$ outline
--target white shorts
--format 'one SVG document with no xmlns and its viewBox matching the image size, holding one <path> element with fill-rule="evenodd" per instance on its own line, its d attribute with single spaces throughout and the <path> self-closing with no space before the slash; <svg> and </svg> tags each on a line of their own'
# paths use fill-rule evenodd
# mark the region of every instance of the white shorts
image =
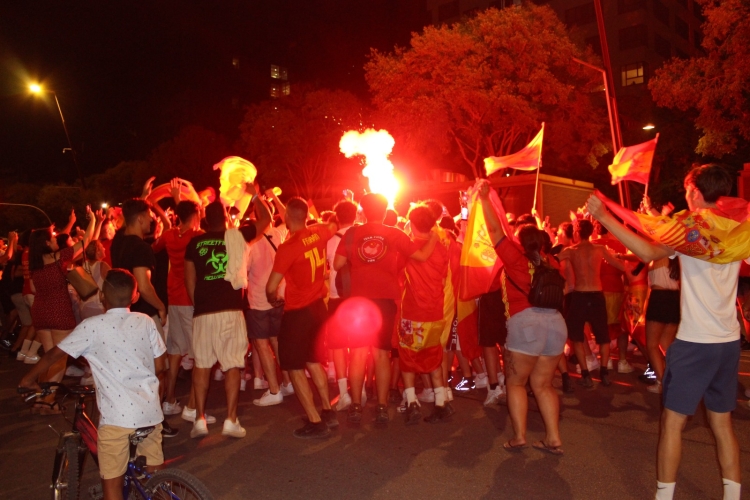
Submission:
<svg viewBox="0 0 750 500">
<path fill-rule="evenodd" d="M 167 339 L 167 352 L 171 355 L 183 355 L 187 354 L 190 358 L 194 358 L 192 347 L 192 333 L 193 327 L 192 323 L 193 317 L 193 306 L 178 306 L 170 305 L 168 308 L 168 317 L 169 333 Z"/>
<path fill-rule="evenodd" d="M 192 344 L 195 363 L 195 368 L 210 368 L 218 361 L 222 372 L 232 368 L 243 368 L 245 364 L 245 356 L 249 347 L 246 324 L 242 310 L 231 310 L 205 314 L 193 317 L 193 332 Z"/>
</svg>

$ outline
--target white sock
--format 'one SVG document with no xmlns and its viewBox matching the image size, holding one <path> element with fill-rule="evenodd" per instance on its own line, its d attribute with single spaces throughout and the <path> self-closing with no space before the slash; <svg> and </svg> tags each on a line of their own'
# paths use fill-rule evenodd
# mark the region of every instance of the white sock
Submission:
<svg viewBox="0 0 750 500">
<path fill-rule="evenodd" d="M 723 483 L 724 493 L 723 500 L 740 500 L 741 484 L 725 478 L 722 479 Z"/>
<path fill-rule="evenodd" d="M 438 406 L 443 406 L 445 405 L 446 397 L 446 393 L 445 388 L 441 386 L 442 387 L 436 387 L 434 388 L 435 398 L 435 405 Z"/>
<path fill-rule="evenodd" d="M 655 500 L 672 500 L 673 498 L 675 486 L 676 483 L 664 483 L 657 480 L 657 490 Z"/>
<path fill-rule="evenodd" d="M 348 394 L 347 383 L 348 381 L 346 377 L 338 379 L 338 383 L 340 395 L 342 397 L 346 394 Z"/>
<path fill-rule="evenodd" d="M 407 389 L 406 387 L 404 393 L 407 401 L 407 405 L 412 403 L 417 402 L 416 392 L 414 387 L 408 387 Z"/>
</svg>

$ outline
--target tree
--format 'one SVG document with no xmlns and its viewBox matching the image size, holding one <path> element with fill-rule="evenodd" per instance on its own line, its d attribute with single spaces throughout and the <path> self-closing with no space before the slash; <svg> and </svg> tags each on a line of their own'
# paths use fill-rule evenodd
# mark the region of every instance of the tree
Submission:
<svg viewBox="0 0 750 500">
<path fill-rule="evenodd" d="M 536 134 L 542 122 L 546 122 L 545 156 L 569 162 L 585 159 L 592 167 L 597 165 L 596 158 L 607 151 L 602 142 L 606 137 L 606 116 L 593 105 L 590 94 L 601 85 L 601 75 L 574 62 L 573 58 L 595 62 L 591 49 L 581 49 L 571 42 L 564 26 L 551 9 L 529 4 L 501 10 L 491 8 L 479 13 L 475 17 L 451 26 L 429 26 L 420 34 L 413 34 L 410 48 L 396 47 L 392 54 L 372 50 L 369 62 L 365 66 L 366 78 L 378 107 L 396 122 L 397 141 L 404 139 L 423 148 L 448 150 L 452 143 L 474 175 L 478 177 L 484 157 L 507 155 L 521 148 Z"/>
<path fill-rule="evenodd" d="M 703 132 L 696 149 L 698 153 L 719 157 L 736 151 L 739 138 L 750 140 L 750 68 L 750 4 L 745 0 L 695 0 L 703 9 L 704 18 L 702 46 L 707 55 L 684 60 L 674 58 L 656 71 L 649 87 L 656 102 L 661 106 L 683 110 L 693 110 L 697 112 L 695 126 Z"/>
<path fill-rule="evenodd" d="M 339 141 L 344 132 L 352 129 L 361 130 L 366 122 L 363 117 L 365 112 L 363 104 L 351 93 L 339 90 L 315 89 L 293 86 L 290 95 L 279 99 L 268 100 L 248 107 L 246 115 L 240 127 L 241 135 L 240 146 L 245 158 L 255 164 L 267 184 L 286 185 L 299 195 L 307 198 L 324 197 L 330 193 L 331 181 L 353 174 L 351 166 L 356 162 L 345 160 L 339 149 Z"/>
</svg>

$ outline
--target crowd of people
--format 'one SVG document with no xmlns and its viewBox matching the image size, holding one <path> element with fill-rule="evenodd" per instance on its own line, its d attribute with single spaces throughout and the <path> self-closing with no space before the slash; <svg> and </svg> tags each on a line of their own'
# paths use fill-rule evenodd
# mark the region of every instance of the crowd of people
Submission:
<svg viewBox="0 0 750 500">
<path fill-rule="evenodd" d="M 143 444 L 149 467 L 162 464 L 159 442 L 178 433 L 165 418 L 175 414 L 192 423 L 190 437 L 200 439 L 216 421 L 205 405 L 211 377 L 225 382 L 226 414 L 221 434 L 238 439 L 246 436 L 236 409 L 248 382 L 264 393 L 252 402 L 259 407 L 275 405 L 296 394 L 305 414 L 296 438 L 326 438 L 339 424 L 338 412 L 353 426 L 367 419 L 386 427 L 395 413 L 408 425 L 451 421 L 454 392 L 486 391 L 484 405 L 495 405 L 505 396 L 514 436 L 502 446 L 512 453 L 527 447 L 528 397 L 535 397 L 547 432 L 530 446 L 553 455 L 563 455 L 556 373 L 560 372 L 562 393 L 593 388 L 610 385 L 614 376 L 634 371 L 631 352 L 637 348 L 650 367 L 641 377 L 648 391 L 662 394 L 664 406 L 658 455 L 658 499 L 672 497 L 679 458 L 681 429 L 703 398 L 717 442 L 726 498 L 739 498 L 739 454 L 729 418 L 734 408 L 740 350 L 750 345 L 741 335 L 750 305 L 742 255 L 721 265 L 687 256 L 670 246 L 642 238 L 614 218 L 600 197 L 592 196 L 585 212 L 553 228 L 535 212 L 516 217 L 493 209 L 491 184 L 484 179 L 475 186 L 490 241 L 502 266 L 484 295 L 466 300 L 461 299 L 461 250 L 468 238 L 466 216 L 452 217 L 438 200 L 419 201 L 401 218 L 381 194 L 367 193 L 356 202 L 350 192 L 329 211 L 317 215 L 304 199 L 292 197 L 284 205 L 271 189 L 263 193 L 251 182 L 244 188 L 252 197 L 247 214 L 232 214 L 219 200 L 202 207 L 173 190 L 173 209 L 148 201 L 150 180 L 141 198 L 123 201 L 121 208 L 87 212 L 85 228 L 74 231 L 75 213 L 61 231 L 51 227 L 11 234 L 2 257 L 3 347 L 20 361 L 35 365 L 20 383 L 25 387 L 78 375 L 82 384 L 96 385 L 100 413 L 100 468 L 106 491 L 125 473 L 117 445 L 136 427 L 157 425 L 160 431 Z M 690 211 L 716 209 L 717 199 L 730 193 L 733 180 L 720 166 L 697 167 L 685 180 Z M 180 401 L 175 387 L 181 368 L 192 372 L 190 393 Z M 32 410 L 44 415 L 61 412 L 53 394 L 36 402 Z M 657 210 L 646 196 L 640 210 L 654 217 L 670 218 L 671 204 Z M 367 399 L 376 401 L 366 412 Z"/>
</svg>

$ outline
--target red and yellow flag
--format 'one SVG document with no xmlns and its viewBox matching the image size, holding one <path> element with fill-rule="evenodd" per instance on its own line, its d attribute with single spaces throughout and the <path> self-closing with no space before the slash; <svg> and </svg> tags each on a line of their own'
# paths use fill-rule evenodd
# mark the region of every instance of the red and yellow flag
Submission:
<svg viewBox="0 0 750 500">
<path fill-rule="evenodd" d="M 626 147 L 622 147 L 613 160 L 613 164 L 607 166 L 612 177 L 612 185 L 616 184 L 622 181 L 633 181 L 648 185 L 651 168 L 659 134 L 658 133 L 654 139 L 637 145 Z"/>
<path fill-rule="evenodd" d="M 469 192 L 471 205 L 465 238 L 463 244 L 460 261 L 459 300 L 470 300 L 488 292 L 502 264 L 496 253 L 488 233 L 483 211 L 483 200 L 478 196 L 478 192 L 474 187 Z M 506 235 L 512 235 L 513 233 L 507 221 L 504 208 L 497 194 L 493 188 L 490 192 L 490 202 L 503 226 Z"/>
<path fill-rule="evenodd" d="M 499 157 L 489 157 L 484 160 L 486 173 L 488 176 L 500 170 L 507 168 L 512 168 L 518 170 L 533 171 L 541 166 L 541 161 L 544 126 L 542 122 L 542 128 L 535 137 L 526 147 L 519 151 L 510 155 Z"/>
<path fill-rule="evenodd" d="M 663 244 L 684 255 L 715 263 L 724 264 L 745 259 L 750 257 L 750 220 L 748 220 L 748 202 L 737 198 L 721 197 L 716 204 L 716 208 L 682 211 L 669 216 L 653 216 L 635 213 L 622 207 L 596 190 L 596 194 L 614 214 L 652 239 Z"/>
</svg>

